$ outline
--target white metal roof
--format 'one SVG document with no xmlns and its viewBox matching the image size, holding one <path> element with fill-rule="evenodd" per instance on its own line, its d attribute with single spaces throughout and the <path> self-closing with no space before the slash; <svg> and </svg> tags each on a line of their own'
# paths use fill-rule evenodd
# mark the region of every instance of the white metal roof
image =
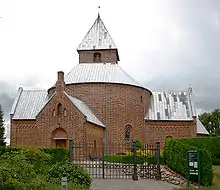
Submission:
<svg viewBox="0 0 220 190">
<path fill-rule="evenodd" d="M 172 91 L 174 92 L 168 91 L 170 92 L 153 92 L 151 99 L 151 103 L 148 115 L 147 115 L 146 119 L 153 120 L 193 120 L 193 116 L 195 116 L 195 109 L 190 98 L 189 92 L 185 91 L 177 91 L 179 92 Z"/>
<path fill-rule="evenodd" d="M 13 119 L 20 119 L 18 120 L 27 119 L 36 119 L 37 115 L 50 100 L 52 96 L 49 98 L 46 90 L 24 90 L 21 88 L 19 88 L 16 98 L 15 97 L 14 103 L 12 107 L 11 114 L 14 114 Z M 105 127 L 97 118 L 93 113 L 89 107 L 83 102 L 65 93 L 66 95 L 77 108 L 85 117 L 86 115 L 86 120 L 92 123 L 96 124 L 100 126 Z"/>
<path fill-rule="evenodd" d="M 71 101 L 79 110 L 85 117 L 86 115 L 86 120 L 92 123 L 96 124 L 100 126 L 105 127 L 105 125 L 100 121 L 99 120 L 94 114 L 88 106 L 87 104 L 86 104 L 82 101 L 76 98 L 71 96 L 66 93 L 65 93 L 66 95 Z"/>
<path fill-rule="evenodd" d="M 125 72 L 118 64 L 112 63 L 90 63 L 92 64 L 84 63 L 86 64 L 80 63 L 75 67 L 66 75 L 64 79 L 66 84 L 83 83 L 111 83 L 126 84 L 140 87 L 145 88 L 147 88 L 140 84 L 134 79 Z"/>
<path fill-rule="evenodd" d="M 19 88 L 18 92 L 13 105 L 12 109 L 11 114 L 14 114 L 13 119 L 35 119 L 35 118 L 38 113 L 42 108 L 48 100 L 48 95 L 46 90 L 24 90 L 21 88 Z"/>
<path fill-rule="evenodd" d="M 197 117 L 196 121 L 197 129 L 197 134 L 200 134 L 209 135 L 208 131 L 206 129 L 199 119 Z"/>
<path fill-rule="evenodd" d="M 77 51 L 78 50 L 87 50 L 104 49 L 116 49 L 116 46 L 114 42 L 106 28 L 104 24 L 99 15 L 98 16 L 94 23 L 86 35 L 83 40 L 78 47 Z"/>
</svg>

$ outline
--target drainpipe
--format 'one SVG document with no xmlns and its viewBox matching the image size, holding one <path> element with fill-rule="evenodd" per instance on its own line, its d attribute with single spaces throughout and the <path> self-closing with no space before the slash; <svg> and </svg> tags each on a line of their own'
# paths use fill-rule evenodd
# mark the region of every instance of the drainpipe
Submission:
<svg viewBox="0 0 220 190">
<path fill-rule="evenodd" d="M 105 133 L 105 151 L 107 154 L 108 148 L 108 83 L 106 83 L 106 119 L 105 126 L 106 124 Z"/>
</svg>

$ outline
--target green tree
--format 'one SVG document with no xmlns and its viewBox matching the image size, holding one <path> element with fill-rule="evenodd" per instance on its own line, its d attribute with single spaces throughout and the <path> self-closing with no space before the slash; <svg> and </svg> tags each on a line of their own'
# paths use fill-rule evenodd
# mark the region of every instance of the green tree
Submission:
<svg viewBox="0 0 220 190">
<path fill-rule="evenodd" d="M 5 132 L 4 121 L 3 117 L 4 115 L 3 110 L 1 104 L 0 107 L 0 146 L 5 146 L 6 145 L 5 138 Z"/>
<path fill-rule="evenodd" d="M 213 111 L 208 113 L 206 112 L 200 115 L 199 114 L 199 118 L 202 123 L 210 134 L 214 136 L 220 136 L 220 109 L 216 109 Z"/>
</svg>

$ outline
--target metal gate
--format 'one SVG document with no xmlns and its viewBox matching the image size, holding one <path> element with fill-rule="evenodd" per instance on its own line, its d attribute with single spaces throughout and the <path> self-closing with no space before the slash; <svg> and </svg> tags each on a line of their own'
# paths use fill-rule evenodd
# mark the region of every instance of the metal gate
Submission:
<svg viewBox="0 0 220 190">
<path fill-rule="evenodd" d="M 129 179 L 138 180 L 138 178 L 143 178 L 154 179 L 158 180 L 161 179 L 160 166 L 160 144 L 159 142 L 153 145 L 148 145 L 140 146 L 136 140 L 131 143 L 117 144 L 111 144 L 107 146 L 109 147 L 104 147 L 102 143 L 100 144 L 92 143 L 94 144 L 77 144 L 70 140 L 69 143 L 70 157 L 70 161 L 75 164 L 79 165 L 83 167 L 88 171 L 92 178 L 115 179 Z"/>
</svg>

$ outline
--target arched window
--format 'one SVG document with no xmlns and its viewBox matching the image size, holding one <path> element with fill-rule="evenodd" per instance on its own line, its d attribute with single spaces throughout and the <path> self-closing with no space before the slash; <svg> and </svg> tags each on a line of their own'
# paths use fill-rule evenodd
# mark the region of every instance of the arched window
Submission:
<svg viewBox="0 0 220 190">
<path fill-rule="evenodd" d="M 101 54 L 99 53 L 94 53 L 93 56 L 93 62 L 101 62 Z"/>
<path fill-rule="evenodd" d="M 62 106 L 60 102 L 57 106 L 57 114 L 60 115 L 61 115 L 62 111 Z"/>
<path fill-rule="evenodd" d="M 56 111 L 57 110 L 53 109 L 53 116 L 56 116 Z"/>
<path fill-rule="evenodd" d="M 131 139 L 131 126 L 130 125 L 126 125 L 125 128 L 125 139 L 126 141 L 130 141 Z"/>
<path fill-rule="evenodd" d="M 65 117 L 67 116 L 67 112 L 66 108 L 64 108 L 64 112 L 63 113 Z"/>
</svg>

